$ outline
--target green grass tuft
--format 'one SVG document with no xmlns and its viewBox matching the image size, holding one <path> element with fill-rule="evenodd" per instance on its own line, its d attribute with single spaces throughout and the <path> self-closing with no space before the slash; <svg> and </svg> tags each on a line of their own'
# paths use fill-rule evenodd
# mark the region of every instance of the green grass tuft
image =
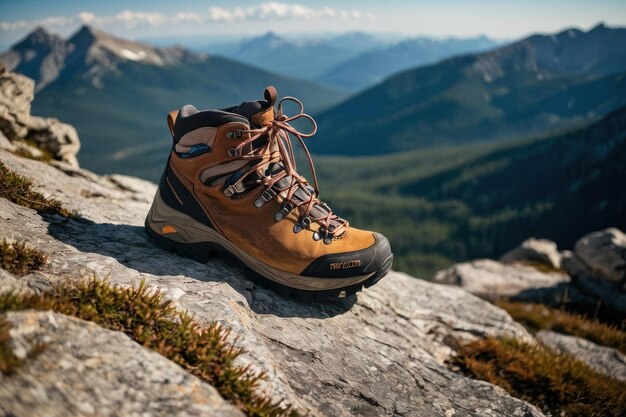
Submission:
<svg viewBox="0 0 626 417">
<path fill-rule="evenodd" d="M 247 415 L 261 417 L 296 416 L 295 412 L 281 402 L 272 401 L 267 395 L 259 393 L 260 382 L 267 377 L 263 374 L 256 374 L 248 367 L 236 366 L 234 361 L 242 353 L 241 349 L 234 346 L 228 341 L 229 330 L 216 323 L 201 326 L 187 313 L 179 311 L 158 292 L 150 292 L 143 281 L 138 287 L 124 289 L 110 286 L 108 282 L 93 278 L 75 283 L 67 283 L 55 286 L 49 291 L 38 294 L 25 294 L 9 293 L 0 295 L 0 311 L 31 309 L 50 310 L 94 322 L 103 327 L 123 332 L 143 346 L 157 352 L 178 364 L 192 374 L 214 386 L 223 397 L 238 407 Z"/>
<path fill-rule="evenodd" d="M 52 198 L 48 198 L 32 189 L 32 181 L 13 171 L 8 168 L 0 161 L 0 197 L 5 198 L 16 204 L 33 209 L 40 213 L 58 214 L 65 217 L 72 217 L 71 212 L 64 208 L 60 202 Z"/>
<path fill-rule="evenodd" d="M 18 276 L 23 276 L 32 271 L 40 269 L 47 261 L 47 256 L 39 250 L 32 248 L 21 242 L 11 242 L 5 239 L 0 244 L 0 266 L 4 269 Z"/>
<path fill-rule="evenodd" d="M 626 355 L 626 332 L 622 329 L 606 324 L 594 319 L 590 319 L 583 316 L 552 308 L 539 304 L 531 304 L 501 300 L 495 303 L 508 312 L 513 319 L 523 324 L 532 331 L 549 330 L 579 337 L 589 340 L 597 344 L 614 348 Z"/>
<path fill-rule="evenodd" d="M 53 155 L 47 150 L 41 147 L 38 143 L 33 140 L 22 140 L 24 143 L 36 149 L 41 152 L 41 156 L 34 156 L 29 152 L 25 149 L 19 148 L 13 152 L 14 154 L 24 158 L 35 160 L 47 163 L 55 159 Z"/>
<path fill-rule="evenodd" d="M 474 341 L 462 345 L 458 352 L 459 356 L 452 360 L 452 364 L 457 366 L 466 374 L 502 387 L 513 396 L 523 399 L 542 409 L 544 413 L 559 416 L 626 416 L 626 383 L 601 374 L 569 355 L 555 353 L 541 346 L 533 346 L 510 339 L 487 338 L 482 340 Z"/>
</svg>

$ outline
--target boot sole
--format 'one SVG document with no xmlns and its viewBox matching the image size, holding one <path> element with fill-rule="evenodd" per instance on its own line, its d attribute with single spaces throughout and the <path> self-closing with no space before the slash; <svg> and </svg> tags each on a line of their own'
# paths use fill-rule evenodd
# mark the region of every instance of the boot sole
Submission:
<svg viewBox="0 0 626 417">
<path fill-rule="evenodd" d="M 384 261 L 378 270 L 369 274 L 350 278 L 330 278 L 308 277 L 277 269 L 254 258 L 229 241 L 215 230 L 172 208 L 162 201 L 160 193 L 156 193 L 155 199 L 146 219 L 145 228 L 148 235 L 154 239 L 159 246 L 167 250 L 190 258 L 205 264 L 215 252 L 225 252 L 233 256 L 241 262 L 251 270 L 249 278 L 261 286 L 270 288 L 283 295 L 293 296 L 298 299 L 310 299 L 323 300 L 346 297 L 374 284 L 387 274 L 391 267 L 393 259 L 392 254 Z M 163 233 L 164 229 L 171 233 Z"/>
</svg>

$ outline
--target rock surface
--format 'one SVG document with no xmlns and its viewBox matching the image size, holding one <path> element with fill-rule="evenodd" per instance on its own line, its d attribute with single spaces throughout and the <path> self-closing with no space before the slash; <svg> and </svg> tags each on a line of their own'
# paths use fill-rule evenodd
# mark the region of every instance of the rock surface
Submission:
<svg viewBox="0 0 626 417">
<path fill-rule="evenodd" d="M 597 278 L 606 280 L 616 284 L 626 290 L 626 234 L 615 228 L 609 228 L 604 230 L 591 233 L 584 236 L 576 243 L 574 252 L 576 257 L 580 260 L 593 276 Z"/>
<path fill-rule="evenodd" d="M 571 355 L 585 363 L 599 372 L 610 376 L 619 380 L 626 381 L 626 357 L 615 349 L 598 345 L 590 341 L 575 336 L 565 335 L 550 331 L 542 330 L 536 334 L 536 338 L 549 348 L 560 353 L 566 353 Z"/>
<path fill-rule="evenodd" d="M 572 278 L 574 286 L 582 293 L 595 299 L 595 304 L 601 303 L 626 318 L 626 291 L 621 290 L 611 281 L 597 277 L 576 255 L 568 258 L 564 259 L 564 266 L 567 272 Z"/>
<path fill-rule="evenodd" d="M 458 286 L 471 293 L 490 298 L 496 298 L 504 296 L 515 296 L 526 290 L 541 288 L 550 288 L 569 281 L 567 274 L 556 272 L 542 272 L 531 266 L 522 264 L 507 264 L 487 259 L 483 259 L 454 265 L 447 269 L 438 272 L 435 276 L 434 281 L 439 283 Z"/>
<path fill-rule="evenodd" d="M 60 122 L 55 118 L 46 118 L 31 116 L 28 125 L 28 132 L 25 138 L 34 142 L 40 147 L 48 151 L 57 159 L 65 162 L 78 168 L 79 164 L 76 156 L 80 148 L 80 141 L 76 130 L 73 126 Z"/>
<path fill-rule="evenodd" d="M 56 216 L 42 217 L 33 211 L 0 199 L 0 239 L 6 237 L 22 239 L 48 253 L 50 262 L 44 269 L 20 279 L 21 286 L 38 289 L 60 280 L 71 280 L 86 275 L 108 276 L 115 285 L 137 285 L 143 278 L 150 287 L 159 289 L 179 307 L 188 310 L 201 322 L 219 321 L 232 329 L 237 345 L 247 350 L 240 361 L 268 374 L 266 388 L 274 398 L 283 398 L 307 415 L 324 416 L 470 416 L 542 416 L 536 408 L 485 382 L 470 379 L 450 371 L 444 362 L 455 352 L 458 341 L 487 336 L 511 336 L 531 343 L 535 340 L 503 311 L 461 289 L 421 281 L 393 271 L 378 284 L 356 296 L 332 303 L 302 303 L 282 298 L 271 291 L 256 286 L 247 279 L 248 272 L 234 260 L 222 255 L 202 264 L 162 251 L 145 236 L 142 224 L 156 188 L 153 184 L 123 176 L 99 177 L 87 171 L 65 166 L 64 171 L 40 162 L 27 160 L 0 150 L 0 159 L 10 168 L 33 179 L 38 190 L 54 196 L 80 215 L 80 219 L 67 219 Z M 0 288 L 10 288 L 16 280 L 6 273 L 0 275 Z"/>
<path fill-rule="evenodd" d="M 501 257 L 500 261 L 507 263 L 520 262 L 535 262 L 550 268 L 557 269 L 561 268 L 561 255 L 558 250 L 555 242 L 549 240 L 541 239 L 529 238 L 519 246 L 508 252 Z"/>
<path fill-rule="evenodd" d="M 7 71 L 3 64 L 0 62 L 0 129 L 9 140 L 24 138 L 28 130 L 26 126 L 30 116 L 31 103 L 34 97 L 34 81 L 24 76 L 11 72 Z"/>
<path fill-rule="evenodd" d="M 15 375 L 7 376 L 0 375 L 0 414 L 14 416 L 135 416 L 190 416 L 243 417 L 242 413 L 233 406 L 224 401 L 216 390 L 157 353 L 144 349 L 122 333 L 106 330 L 92 323 L 49 312 L 8 312 L 7 319 L 12 326 L 10 333 L 13 350 L 16 355 L 23 358 L 39 343 L 45 346 L 43 352 L 33 359 L 28 359 Z"/>
<path fill-rule="evenodd" d="M 0 147 L 11 151 L 13 146 L 28 152 L 34 157 L 38 157 L 37 152 L 41 152 L 30 145 L 27 141 L 35 144 L 40 148 L 48 152 L 54 158 L 75 167 L 79 166 L 76 156 L 80 148 L 80 142 L 76 130 L 73 126 L 65 124 L 54 118 L 43 118 L 30 115 L 31 103 L 34 97 L 34 81 L 26 77 L 9 71 L 0 62 L 0 131 L 11 143 L 0 142 Z M 29 151 L 31 147 L 35 151 Z"/>
</svg>

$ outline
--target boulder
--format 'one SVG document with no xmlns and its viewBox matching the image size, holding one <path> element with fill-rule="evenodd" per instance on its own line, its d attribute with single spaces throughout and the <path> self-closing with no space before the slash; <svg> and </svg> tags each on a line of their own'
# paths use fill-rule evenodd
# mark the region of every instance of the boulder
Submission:
<svg viewBox="0 0 626 417">
<path fill-rule="evenodd" d="M 55 159 L 63 161 L 76 168 L 79 165 L 76 156 L 80 148 L 80 141 L 76 130 L 73 126 L 60 122 L 55 118 L 46 118 L 31 116 L 27 125 L 28 131 L 25 138 L 35 143 L 42 149 L 50 153 Z"/>
<path fill-rule="evenodd" d="M 549 240 L 541 239 L 529 238 L 520 245 L 508 252 L 500 258 L 500 261 L 507 263 L 520 262 L 536 263 L 551 269 L 559 269 L 561 266 L 561 255 L 558 250 L 555 242 Z"/>
<path fill-rule="evenodd" d="M 202 324 L 216 320 L 231 329 L 232 342 L 246 351 L 237 361 L 267 375 L 263 388 L 273 399 L 285 399 L 305 416 L 380 416 L 395 415 L 462 416 L 543 415 L 534 406 L 511 396 L 499 387 L 463 376 L 450 370 L 446 362 L 455 352 L 460 342 L 488 336 L 513 338 L 533 344 L 534 338 L 502 310 L 460 289 L 419 280 L 402 273 L 392 272 L 375 285 L 357 295 L 333 302 L 301 302 L 283 297 L 250 281 L 248 271 L 230 257 L 219 255 L 204 265 L 162 250 L 145 235 L 142 225 L 157 186 L 120 177 L 101 177 L 80 169 L 73 169 L 71 175 L 48 164 L 24 159 L 0 150 L 0 157 L 8 167 L 34 180 L 38 190 L 52 194 L 68 208 L 77 212 L 81 218 L 43 217 L 32 211 L 0 198 L 0 238 L 22 239 L 46 252 L 50 260 L 45 269 L 18 279 L 22 286 L 36 288 L 86 276 L 108 277 L 111 284 L 123 286 L 136 285 L 143 279 L 150 288 L 159 290 L 179 308 L 189 312 Z M 2 388 L 14 392 L 22 390 L 21 380 L 15 379 Z M 86 387 L 75 386 L 76 396 L 84 399 Z M 4 277 L 0 273 L 0 289 L 11 285 L 2 283 Z M 79 362 L 72 362 L 70 368 L 82 366 Z M 106 343 L 115 345 L 119 339 L 111 339 Z M 109 395 L 105 390 L 92 395 Z"/>
<path fill-rule="evenodd" d="M 43 118 L 30 115 L 31 103 L 34 97 L 34 81 L 24 76 L 6 70 L 4 66 L 0 63 L 0 131 L 2 135 L 26 154 L 31 154 L 34 158 L 38 157 L 37 152 L 32 150 L 34 144 L 57 160 L 61 161 L 78 168 L 78 161 L 76 156 L 80 148 L 80 142 L 75 127 L 60 122 L 54 118 Z M 0 147 L 10 150 L 12 149 L 4 142 L 0 142 Z"/>
<path fill-rule="evenodd" d="M 572 278 L 572 285 L 577 289 L 579 293 L 593 299 L 596 306 L 602 306 L 614 311 L 622 316 L 626 316 L 626 291 L 620 290 L 613 281 L 599 278 L 576 256 L 572 256 L 564 259 L 564 267 L 567 272 Z"/>
<path fill-rule="evenodd" d="M 548 272 L 543 272 L 530 265 L 518 264 L 508 264 L 486 259 L 457 264 L 438 272 L 433 280 L 438 283 L 458 286 L 471 293 L 489 298 L 512 297 L 530 289 L 545 288 L 550 288 L 569 281 L 569 277 L 563 273 L 554 271 Z"/>
<path fill-rule="evenodd" d="M 143 348 L 122 333 L 104 329 L 92 323 L 49 312 L 8 312 L 7 321 L 11 324 L 10 343 L 14 354 L 25 361 L 15 374 L 6 376 L 0 374 L 0 414 L 8 416 L 138 416 L 142 415 L 159 416 L 185 415 L 190 416 L 243 417 L 243 413 L 225 401 L 213 387 L 195 377 L 161 355 Z M 39 345 L 43 346 L 43 352 L 33 358 L 26 358 Z"/>
<path fill-rule="evenodd" d="M 615 228 L 609 228 L 604 230 L 591 233 L 584 236 L 576 243 L 574 252 L 576 257 L 587 269 L 594 278 L 609 281 L 624 289 L 626 285 L 626 234 Z"/>
<path fill-rule="evenodd" d="M 549 348 L 559 353 L 565 353 L 573 356 L 599 372 L 622 381 L 626 381 L 626 357 L 615 349 L 598 345 L 590 341 L 575 336 L 565 335 L 550 331 L 543 330 L 536 333 L 536 338 Z"/>
<path fill-rule="evenodd" d="M 34 81 L 29 78 L 7 70 L 0 62 L 0 131 L 10 140 L 20 139 L 25 137 L 28 130 L 26 126 L 29 123 L 31 103 L 34 97 Z"/>
</svg>

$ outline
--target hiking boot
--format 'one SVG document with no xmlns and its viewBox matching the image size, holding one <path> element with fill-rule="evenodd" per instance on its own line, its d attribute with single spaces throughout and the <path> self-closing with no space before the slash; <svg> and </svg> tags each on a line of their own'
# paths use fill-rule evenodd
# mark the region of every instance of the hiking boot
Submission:
<svg viewBox="0 0 626 417">
<path fill-rule="evenodd" d="M 274 287 L 289 292 L 309 291 L 324 298 L 353 294 L 364 286 L 373 285 L 390 270 L 393 258 L 388 240 L 382 234 L 353 228 L 320 200 L 315 169 L 303 139 L 313 136 L 317 127 L 312 117 L 304 113 L 302 103 L 291 97 L 283 98 L 275 109 L 276 90 L 269 86 L 265 91 L 265 100 L 247 102 L 225 109 L 199 111 L 190 104 L 168 114 L 168 123 L 173 139 L 173 147 L 151 208 L 146 219 L 146 230 L 161 246 L 206 262 L 213 249 L 225 249 L 263 277 Z M 293 148 L 296 141 L 301 144 L 312 174 L 312 184 L 297 172 Z M 295 102 L 299 107 L 299 113 L 293 116 L 284 115 L 282 108 L 285 101 Z M 311 125 L 311 132 L 305 133 L 296 130 L 289 122 L 306 119 Z"/>
</svg>

